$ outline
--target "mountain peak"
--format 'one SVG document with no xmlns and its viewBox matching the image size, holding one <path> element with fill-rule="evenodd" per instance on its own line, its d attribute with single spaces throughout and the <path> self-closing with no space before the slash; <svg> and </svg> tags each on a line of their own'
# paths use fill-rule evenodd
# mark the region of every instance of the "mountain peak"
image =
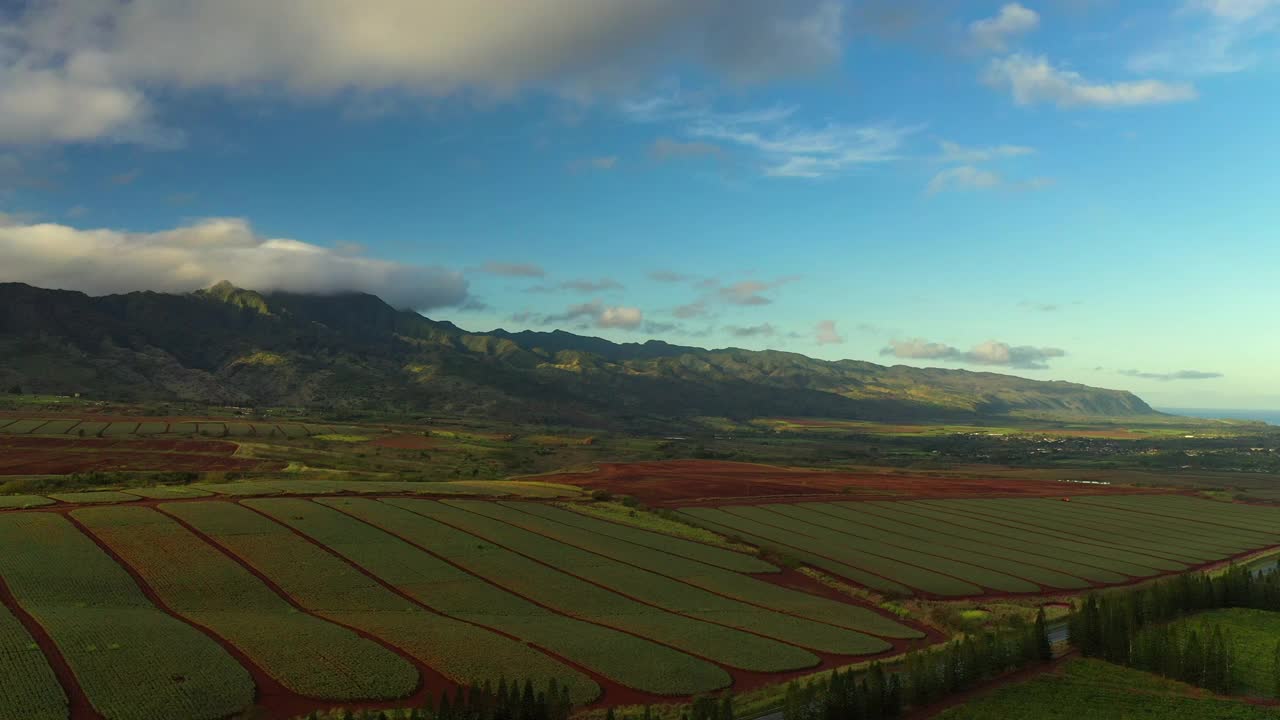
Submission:
<svg viewBox="0 0 1280 720">
<path fill-rule="evenodd" d="M 271 314 L 267 303 L 261 294 L 255 291 L 239 288 L 227 280 L 223 280 L 204 290 L 198 291 L 196 294 L 207 299 L 229 304 L 239 307 L 249 309 L 264 315 Z"/>
</svg>

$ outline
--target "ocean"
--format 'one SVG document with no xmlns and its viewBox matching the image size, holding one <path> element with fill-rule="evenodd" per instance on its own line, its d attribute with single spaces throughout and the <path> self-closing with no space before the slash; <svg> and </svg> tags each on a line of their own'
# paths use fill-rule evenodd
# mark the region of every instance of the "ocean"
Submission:
<svg viewBox="0 0 1280 720">
<path fill-rule="evenodd" d="M 1159 411 L 1172 414 L 1194 417 L 1216 419 L 1233 419 L 1262 421 L 1272 425 L 1280 425 L 1280 410 L 1234 409 L 1175 408 L 1157 408 Z"/>
</svg>

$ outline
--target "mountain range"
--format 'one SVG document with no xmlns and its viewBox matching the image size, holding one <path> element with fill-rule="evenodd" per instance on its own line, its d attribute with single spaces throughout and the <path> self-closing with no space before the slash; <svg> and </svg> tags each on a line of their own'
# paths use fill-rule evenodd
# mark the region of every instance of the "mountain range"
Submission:
<svg viewBox="0 0 1280 720">
<path fill-rule="evenodd" d="M 1157 414 L 1132 393 L 1057 381 L 1039 381 L 988 372 L 882 365 L 854 360 L 826 361 L 782 351 L 710 350 L 655 341 L 622 344 L 561 331 L 472 333 L 414 312 L 397 310 L 371 294 L 313 295 L 253 292 L 224 283 L 186 295 L 139 292 L 99 297 L 8 282 L 0 285 L 0 387 L 20 386 L 26 392 L 70 394 L 129 401 L 186 401 L 233 405 L 300 406 L 332 411 L 400 411 L 570 423 L 615 423 L 642 418 L 800 416 L 885 420 L 959 419 L 1025 413 L 1089 416 L 1136 416 Z"/>
</svg>

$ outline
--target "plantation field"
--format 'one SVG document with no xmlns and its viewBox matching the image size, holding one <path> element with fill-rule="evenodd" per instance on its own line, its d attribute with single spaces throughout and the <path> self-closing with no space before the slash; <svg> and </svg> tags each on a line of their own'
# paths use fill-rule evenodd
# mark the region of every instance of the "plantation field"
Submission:
<svg viewBox="0 0 1280 720">
<path fill-rule="evenodd" d="M 241 481 L 170 486 L 130 487 L 123 490 L 98 490 L 56 493 L 45 495 L 0 495 L 0 510 L 22 509 L 59 504 L 78 505 L 131 503 L 146 500 L 165 500 L 221 496 L 226 497 L 252 497 L 286 495 L 312 496 L 341 494 L 510 497 L 549 499 L 577 498 L 581 493 L 577 488 L 546 483 L 519 481 L 490 481 L 476 480 L 441 482 L 360 481 L 328 480 L 292 480 L 283 479 Z"/>
<path fill-rule="evenodd" d="M 544 502 L 364 496 L 237 498 L 208 496 L 12 511 L 0 515 L 0 544 L 24 551 L 0 553 L 0 666 L 7 680 L 0 694 L 14 718 L 67 718 L 69 698 L 81 698 L 105 718 L 225 718 L 257 702 L 272 718 L 302 708 L 415 698 L 484 679 L 521 678 L 567 685 L 575 702 L 641 703 L 755 686 L 770 680 L 898 650 L 925 637 L 922 631 L 870 608 L 831 597 L 816 583 L 806 590 L 770 581 L 784 572 L 751 554 L 617 523 Z M 41 648 L 55 648 L 71 672 L 67 679 L 56 675 Z M 19 618 L 30 617 L 42 635 L 29 636 Z"/>
<path fill-rule="evenodd" d="M 0 720 L 61 720 L 69 715 L 68 700 L 52 669 L 33 638 L 13 613 L 0 606 L 0 679 Z"/>
<path fill-rule="evenodd" d="M 1218 720 L 1262 720 L 1276 717 L 1274 708 L 1259 707 L 1238 701 L 1210 696 L 1201 690 L 1153 675 L 1095 660 L 1076 659 L 1068 662 L 1056 671 L 1028 681 L 1003 687 L 959 707 L 948 710 L 937 716 L 939 720 L 1008 720 L 1014 718 L 1034 718 L 1038 720 L 1128 720 L 1188 720 L 1200 718 Z"/>
<path fill-rule="evenodd" d="M 948 597 L 1067 591 L 1130 581 L 1190 569 L 1280 544 L 1280 509 L 1221 503 L 1174 495 L 1106 495 L 1059 500 L 1019 498 L 841 502 L 807 502 L 684 508 L 679 513 L 691 522 L 721 534 L 763 547 L 880 592 Z"/>
<path fill-rule="evenodd" d="M 221 718 L 246 708 L 252 702 L 254 685 L 247 671 L 214 641 L 190 625 L 177 620 L 152 604 L 124 569 L 67 520 L 49 513 L 23 513 L 0 516 L 0 545 L 6 548 L 23 547 L 23 552 L 0 552 L 0 574 L 19 606 L 44 628 L 74 673 L 79 686 L 98 713 L 114 720 L 145 720 L 158 717 Z"/>
<path fill-rule="evenodd" d="M 393 699 L 410 695 L 419 683 L 419 675 L 413 666 L 391 651 L 342 627 L 300 612 L 239 564 L 203 542 L 171 518 L 155 510 L 138 506 L 76 510 L 71 515 L 134 569 L 170 610 L 229 641 L 282 685 L 304 696 L 329 700 Z"/>
</svg>

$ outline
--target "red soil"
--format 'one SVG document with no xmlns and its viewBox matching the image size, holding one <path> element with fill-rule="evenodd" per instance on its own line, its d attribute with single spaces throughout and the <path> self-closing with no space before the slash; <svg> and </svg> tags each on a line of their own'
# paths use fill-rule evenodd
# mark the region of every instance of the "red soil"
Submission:
<svg viewBox="0 0 1280 720">
<path fill-rule="evenodd" d="M 439 443 L 435 439 L 418 435 L 411 435 L 404 434 L 381 437 L 367 443 L 372 446 L 392 449 L 423 450 L 438 447 Z"/>
<path fill-rule="evenodd" d="M 616 494 L 633 496 L 650 505 L 682 506 L 817 500 L 824 497 L 843 500 L 889 500 L 925 498 L 1032 497 L 1058 496 L 1068 492 L 1073 495 L 1132 494 L 1144 491 L 1113 486 L 1073 484 L 1050 481 L 1007 479 L 942 478 L 933 476 L 862 472 L 846 472 L 717 461 L 680 460 L 630 463 L 602 463 L 592 472 L 563 473 L 544 477 L 548 481 L 606 490 Z"/>
<path fill-rule="evenodd" d="M 120 440 L 104 438 L 11 437 L 0 437 L 0 475 L 54 475 L 93 471 L 254 471 L 283 469 L 284 463 L 232 457 L 239 447 L 235 443 L 222 441 L 164 439 Z"/>
</svg>

